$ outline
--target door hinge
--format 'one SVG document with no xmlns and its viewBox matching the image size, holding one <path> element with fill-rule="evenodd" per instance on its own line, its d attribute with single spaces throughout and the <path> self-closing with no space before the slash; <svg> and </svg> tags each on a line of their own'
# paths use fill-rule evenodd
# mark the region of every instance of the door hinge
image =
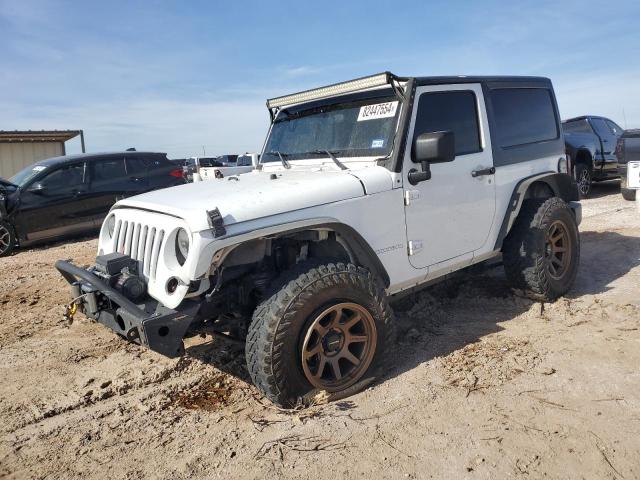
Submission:
<svg viewBox="0 0 640 480">
<path fill-rule="evenodd" d="M 405 191 L 404 200 L 405 206 L 406 206 L 410 205 L 411 201 L 414 201 L 420 198 L 420 191 L 418 190 L 407 190 Z"/>
<path fill-rule="evenodd" d="M 413 240 L 408 242 L 408 255 L 411 256 L 415 255 L 423 249 L 423 242 L 420 240 Z"/>
</svg>

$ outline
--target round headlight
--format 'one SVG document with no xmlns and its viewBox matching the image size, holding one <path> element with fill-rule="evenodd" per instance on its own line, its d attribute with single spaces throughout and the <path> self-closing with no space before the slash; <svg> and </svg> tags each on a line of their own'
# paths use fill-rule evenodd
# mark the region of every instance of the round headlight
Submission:
<svg viewBox="0 0 640 480">
<path fill-rule="evenodd" d="M 112 238 L 114 233 L 116 221 L 115 220 L 115 215 L 111 215 L 107 218 L 106 223 L 106 228 L 109 238 Z"/>
<path fill-rule="evenodd" d="M 190 242 L 188 232 L 184 229 L 180 228 L 177 233 L 176 238 L 176 246 L 175 244 L 176 255 L 178 262 L 181 266 L 184 264 L 188 255 Z"/>
</svg>

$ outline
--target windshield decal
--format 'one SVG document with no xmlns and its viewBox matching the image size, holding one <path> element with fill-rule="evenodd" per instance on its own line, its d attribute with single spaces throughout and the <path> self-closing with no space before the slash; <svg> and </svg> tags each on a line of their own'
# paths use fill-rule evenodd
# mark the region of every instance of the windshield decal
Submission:
<svg viewBox="0 0 640 480">
<path fill-rule="evenodd" d="M 371 148 L 382 148 L 384 145 L 384 139 L 374 139 L 371 144 Z"/>
<path fill-rule="evenodd" d="M 359 113 L 357 120 L 358 122 L 363 121 L 384 118 L 393 117 L 395 116 L 398 104 L 398 101 L 394 101 L 392 102 L 388 102 L 371 105 L 366 105 L 361 107 Z"/>
</svg>

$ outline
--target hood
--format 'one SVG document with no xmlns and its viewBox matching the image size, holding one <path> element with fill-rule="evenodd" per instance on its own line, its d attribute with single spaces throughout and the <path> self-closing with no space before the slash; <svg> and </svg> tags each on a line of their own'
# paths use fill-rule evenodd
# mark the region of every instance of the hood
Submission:
<svg viewBox="0 0 640 480">
<path fill-rule="evenodd" d="M 1 177 L 0 178 L 0 186 L 17 188 L 17 185 L 16 185 L 9 181 Z"/>
<path fill-rule="evenodd" d="M 389 172 L 381 167 L 373 167 L 364 170 L 383 170 L 377 174 L 369 171 L 363 182 L 357 175 L 357 171 L 331 171 L 287 170 L 275 172 L 254 171 L 234 177 L 192 183 L 150 192 L 119 201 L 114 208 L 130 207 L 139 208 L 168 214 L 185 219 L 193 232 L 211 229 L 206 212 L 218 208 L 226 226 L 238 223 L 287 212 L 364 196 L 366 192 L 365 185 L 369 182 L 376 191 L 381 191 L 381 184 L 387 184 L 390 190 L 392 182 Z"/>
</svg>

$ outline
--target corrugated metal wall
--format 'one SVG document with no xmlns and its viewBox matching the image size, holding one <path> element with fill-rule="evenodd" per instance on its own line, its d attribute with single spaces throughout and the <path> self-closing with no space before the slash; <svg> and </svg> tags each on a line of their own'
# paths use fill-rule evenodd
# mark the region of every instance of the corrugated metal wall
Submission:
<svg viewBox="0 0 640 480">
<path fill-rule="evenodd" d="M 30 165 L 39 160 L 62 155 L 63 153 L 63 144 L 59 142 L 22 142 L 20 143 L 0 143 L 0 177 L 7 179 L 25 167 Z"/>
</svg>

